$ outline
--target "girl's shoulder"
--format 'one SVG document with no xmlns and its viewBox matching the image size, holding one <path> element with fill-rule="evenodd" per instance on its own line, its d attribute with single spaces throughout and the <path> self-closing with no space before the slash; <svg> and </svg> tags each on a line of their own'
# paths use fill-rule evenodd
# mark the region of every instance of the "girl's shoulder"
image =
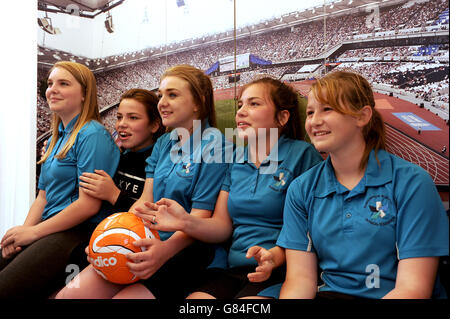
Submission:
<svg viewBox="0 0 450 319">
<path fill-rule="evenodd" d="M 170 132 L 166 132 L 168 133 L 165 133 L 158 138 L 154 145 L 154 147 L 156 147 L 159 149 L 161 149 L 171 144 L 172 141 L 170 136 Z"/>
<path fill-rule="evenodd" d="M 416 164 L 399 157 L 386 151 L 379 151 L 378 156 L 381 156 L 385 163 L 389 162 L 390 165 L 383 165 L 383 161 L 380 167 L 385 168 L 390 170 L 390 172 L 386 171 L 385 174 L 392 174 L 392 178 L 396 181 L 400 181 L 411 180 L 420 183 L 426 180 L 432 180 L 431 176 L 425 169 L 420 166 Z"/>
<path fill-rule="evenodd" d="M 88 135 L 97 133 L 101 132 L 103 133 L 107 133 L 110 135 L 108 130 L 107 130 L 105 126 L 96 120 L 90 120 L 85 123 L 81 129 L 80 128 L 79 134 L 84 135 Z"/>
<path fill-rule="evenodd" d="M 328 177 L 328 173 L 326 168 L 327 164 L 327 161 L 321 161 L 316 164 L 295 178 L 292 184 L 294 184 L 297 188 L 302 189 L 307 193 L 312 193 L 312 190 L 314 190 L 325 182 L 326 184 Z"/>
</svg>

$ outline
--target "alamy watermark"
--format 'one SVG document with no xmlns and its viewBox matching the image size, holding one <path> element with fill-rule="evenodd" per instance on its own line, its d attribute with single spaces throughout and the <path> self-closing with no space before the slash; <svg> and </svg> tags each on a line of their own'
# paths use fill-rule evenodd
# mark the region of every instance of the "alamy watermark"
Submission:
<svg viewBox="0 0 450 319">
<path fill-rule="evenodd" d="M 80 269 L 78 265 L 74 264 L 68 264 L 66 267 L 65 272 L 70 274 L 66 277 L 65 283 L 68 288 L 79 288 L 80 286 L 79 278 L 78 274 L 80 273 Z"/>
<path fill-rule="evenodd" d="M 380 269 L 378 265 L 374 264 L 369 264 L 368 266 L 367 264 L 365 271 L 370 274 L 367 276 L 365 281 L 366 287 L 370 289 L 375 288 L 380 288 Z"/>
</svg>

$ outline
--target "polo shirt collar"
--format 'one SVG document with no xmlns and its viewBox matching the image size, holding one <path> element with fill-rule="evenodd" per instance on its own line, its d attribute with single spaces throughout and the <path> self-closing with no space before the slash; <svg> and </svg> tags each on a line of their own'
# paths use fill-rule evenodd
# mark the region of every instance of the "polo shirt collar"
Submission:
<svg viewBox="0 0 450 319">
<path fill-rule="evenodd" d="M 267 165 L 271 163 L 269 162 L 277 162 L 279 163 L 283 161 L 286 157 L 290 148 L 290 146 L 289 139 L 283 135 L 281 135 L 269 154 L 267 158 L 265 158 L 261 165 Z M 244 150 L 244 160 L 247 164 L 248 162 L 248 145 Z"/>
<path fill-rule="evenodd" d="M 374 149 L 370 153 L 368 163 L 362 180 L 349 192 L 355 194 L 364 192 L 366 187 L 380 186 L 392 181 L 392 164 L 388 153 L 384 150 L 380 150 L 377 152 L 377 156 L 380 162 L 379 166 L 376 159 Z M 330 156 L 325 161 L 324 166 L 315 191 L 315 196 L 320 197 L 325 197 L 332 193 L 342 194 L 348 190 L 338 182 L 335 176 L 334 169 L 332 165 Z"/>
<path fill-rule="evenodd" d="M 377 155 L 380 164 L 379 166 L 375 156 L 375 152 L 373 149 L 370 154 L 368 163 L 365 174 L 366 180 L 366 186 L 380 186 L 392 181 L 392 163 L 390 159 L 389 153 L 383 150 L 378 150 Z"/>
<path fill-rule="evenodd" d="M 58 127 L 58 131 L 59 135 L 62 135 L 64 133 L 71 133 L 76 122 L 79 116 L 79 114 L 77 114 L 69 123 L 67 126 L 67 127 L 64 128 L 62 121 L 60 123 Z"/>
<path fill-rule="evenodd" d="M 145 152 L 154 146 L 154 144 L 152 144 L 148 146 L 135 152 L 133 152 L 129 149 L 125 149 L 122 154 L 124 155 L 130 153 L 141 153 Z"/>
</svg>

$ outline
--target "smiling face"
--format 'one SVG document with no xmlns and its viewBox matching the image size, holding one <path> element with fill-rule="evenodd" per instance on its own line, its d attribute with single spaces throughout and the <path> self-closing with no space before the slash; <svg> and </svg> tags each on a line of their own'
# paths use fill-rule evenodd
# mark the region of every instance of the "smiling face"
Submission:
<svg viewBox="0 0 450 319">
<path fill-rule="evenodd" d="M 117 118 L 115 128 L 118 134 L 118 139 L 122 147 L 126 149 L 130 149 L 132 151 L 137 151 L 151 145 L 153 142 L 153 134 L 158 128 L 157 123 L 150 123 L 145 106 L 140 102 L 134 99 L 126 98 L 120 102 L 117 114 Z"/>
<path fill-rule="evenodd" d="M 268 137 L 270 133 L 270 128 L 278 128 L 279 125 L 275 117 L 276 109 L 274 103 L 270 98 L 265 84 L 257 83 L 249 86 L 243 91 L 239 100 L 239 109 L 236 114 L 235 119 L 239 138 L 247 139 L 251 136 L 258 135 L 258 128 L 264 128 Z"/>
<path fill-rule="evenodd" d="M 158 110 L 161 116 L 163 125 L 172 128 L 184 128 L 192 132 L 193 120 L 199 119 L 198 112 L 199 108 L 195 103 L 188 82 L 178 77 L 172 76 L 167 76 L 161 81 L 158 93 L 160 99 L 158 105 Z"/>
<path fill-rule="evenodd" d="M 70 72 L 60 67 L 56 67 L 51 72 L 48 78 L 48 87 L 46 91 L 46 96 L 49 107 L 54 112 L 63 120 L 64 125 L 78 114 L 80 113 L 83 105 L 84 97 L 83 90 L 81 85 Z"/>
<path fill-rule="evenodd" d="M 305 129 L 312 143 L 319 152 L 336 153 L 344 151 L 355 142 L 359 143 L 364 141 L 362 135 L 362 126 L 360 122 L 356 117 L 340 113 L 335 110 L 329 104 L 323 104 L 317 100 L 312 90 L 308 95 L 308 102 L 306 110 L 307 117 L 305 123 Z"/>
</svg>

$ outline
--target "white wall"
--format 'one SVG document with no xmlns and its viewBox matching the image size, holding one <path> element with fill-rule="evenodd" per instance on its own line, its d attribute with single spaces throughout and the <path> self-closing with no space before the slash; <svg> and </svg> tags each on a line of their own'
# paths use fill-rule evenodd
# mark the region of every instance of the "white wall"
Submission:
<svg viewBox="0 0 450 319">
<path fill-rule="evenodd" d="M 35 195 L 35 175 L 36 107 L 37 53 L 36 45 L 37 0 L 28 0 L 26 1 L 3 1 L 0 13 L 0 37 L 1 41 L 0 60 L 1 66 L 0 99 L 0 238 L 12 226 L 22 224 Z"/>
</svg>

